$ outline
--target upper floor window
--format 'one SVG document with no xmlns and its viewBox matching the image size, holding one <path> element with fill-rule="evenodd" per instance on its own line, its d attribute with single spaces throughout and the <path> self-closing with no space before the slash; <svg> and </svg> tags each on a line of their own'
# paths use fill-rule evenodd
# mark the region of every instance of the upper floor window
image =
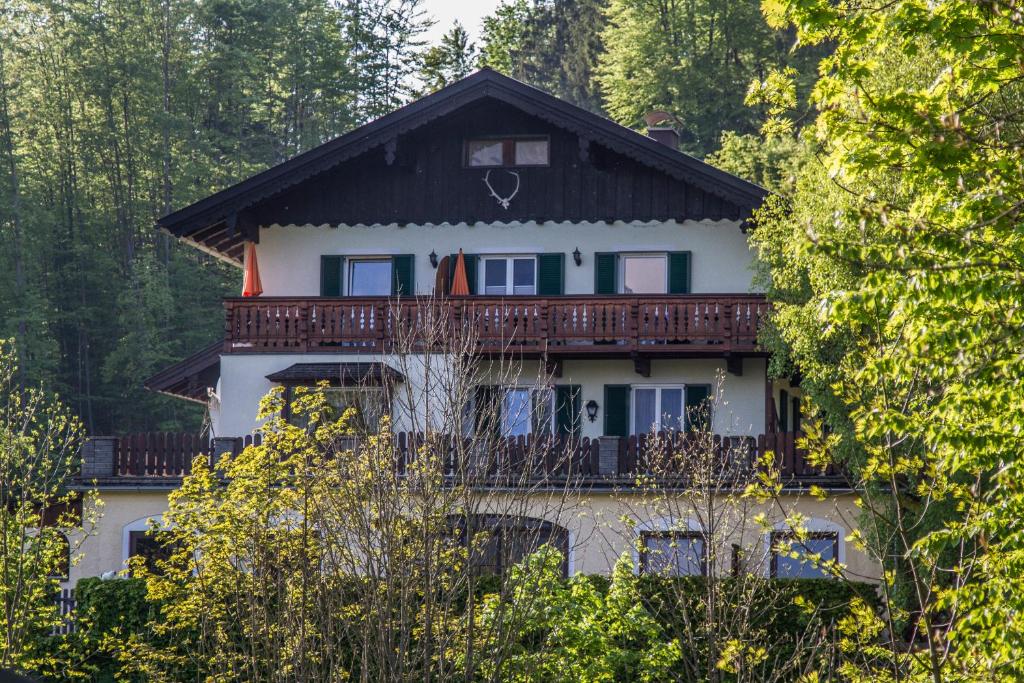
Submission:
<svg viewBox="0 0 1024 683">
<path fill-rule="evenodd" d="M 828 578 L 832 575 L 827 567 L 827 563 L 839 561 L 839 533 L 831 531 L 807 533 L 802 539 L 790 532 L 772 532 L 771 537 L 771 557 L 770 564 L 771 576 L 775 578 Z"/>
<path fill-rule="evenodd" d="M 701 534 L 694 532 L 666 531 L 642 531 L 641 538 L 640 568 L 642 573 L 669 576 L 697 576 L 706 574 L 706 555 L 704 539 Z"/>
<path fill-rule="evenodd" d="M 620 278 L 622 294 L 667 294 L 668 276 L 667 256 L 663 254 L 624 254 L 620 260 L 621 274 Z"/>
<path fill-rule="evenodd" d="M 467 167 L 545 166 L 549 164 L 549 140 L 545 137 L 511 137 L 509 138 L 491 138 L 470 140 L 466 142 L 465 159 Z"/>
<path fill-rule="evenodd" d="M 685 294 L 691 292 L 691 253 L 687 251 L 674 252 L 648 253 L 596 252 L 594 260 L 595 294 Z"/>
<path fill-rule="evenodd" d="M 349 260 L 349 278 L 347 291 L 352 296 L 389 296 L 392 292 L 392 258 L 360 259 L 354 258 Z"/>
<path fill-rule="evenodd" d="M 536 295 L 536 258 L 532 256 L 526 256 L 494 257 L 488 256 L 482 258 L 483 265 L 479 290 L 488 295 Z"/>
</svg>

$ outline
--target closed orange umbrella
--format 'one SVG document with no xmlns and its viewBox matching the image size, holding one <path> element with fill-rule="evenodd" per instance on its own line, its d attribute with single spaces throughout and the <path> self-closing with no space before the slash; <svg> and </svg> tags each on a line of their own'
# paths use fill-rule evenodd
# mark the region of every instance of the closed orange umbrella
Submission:
<svg viewBox="0 0 1024 683">
<path fill-rule="evenodd" d="M 242 296 L 247 297 L 260 296 L 263 292 L 263 290 L 259 274 L 255 246 L 253 242 L 247 242 L 245 257 L 243 288 Z"/>
<path fill-rule="evenodd" d="M 450 293 L 453 296 L 466 296 L 470 294 L 463 251 L 460 247 L 457 258 Z"/>
</svg>

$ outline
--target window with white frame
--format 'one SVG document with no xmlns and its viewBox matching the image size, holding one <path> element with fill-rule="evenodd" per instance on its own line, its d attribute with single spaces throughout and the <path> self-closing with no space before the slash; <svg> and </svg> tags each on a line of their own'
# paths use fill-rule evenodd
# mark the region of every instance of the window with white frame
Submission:
<svg viewBox="0 0 1024 683">
<path fill-rule="evenodd" d="M 545 166 L 549 164 L 549 140 L 545 137 L 511 137 L 507 138 L 490 138 L 470 140 L 466 142 L 465 153 L 465 162 L 467 167 L 482 167 Z"/>
<path fill-rule="evenodd" d="M 348 284 L 347 291 L 350 296 L 390 296 L 392 292 L 392 258 L 353 258 L 348 260 Z"/>
<path fill-rule="evenodd" d="M 500 409 L 501 429 L 502 436 L 525 436 L 531 434 L 550 434 L 553 430 L 553 410 L 554 392 L 548 388 L 529 388 L 512 387 L 502 389 Z"/>
<path fill-rule="evenodd" d="M 633 405 L 631 412 L 633 417 L 632 434 L 638 434 L 661 431 L 680 430 L 684 428 L 685 407 L 684 402 L 685 391 L 683 385 L 672 385 L 670 386 L 635 386 L 631 392 Z"/>
<path fill-rule="evenodd" d="M 664 530 L 665 531 L 642 531 L 640 535 L 640 573 L 669 576 L 697 576 L 706 574 L 706 551 L 704 537 L 696 532 Z"/>
<path fill-rule="evenodd" d="M 832 576 L 828 568 L 830 563 L 839 561 L 839 533 L 834 531 L 813 531 L 799 536 L 791 532 L 772 532 L 771 537 L 771 551 L 770 570 L 772 578 L 828 578 Z"/>
<path fill-rule="evenodd" d="M 529 256 L 485 256 L 481 258 L 482 264 L 479 277 L 481 281 L 478 290 L 484 294 L 501 296 L 512 295 L 536 295 L 536 281 L 537 275 L 536 256 Z"/>
<path fill-rule="evenodd" d="M 666 254 L 623 254 L 619 259 L 619 265 L 620 271 L 618 280 L 621 284 L 621 292 L 625 294 L 663 294 L 668 292 L 668 263 Z"/>
</svg>

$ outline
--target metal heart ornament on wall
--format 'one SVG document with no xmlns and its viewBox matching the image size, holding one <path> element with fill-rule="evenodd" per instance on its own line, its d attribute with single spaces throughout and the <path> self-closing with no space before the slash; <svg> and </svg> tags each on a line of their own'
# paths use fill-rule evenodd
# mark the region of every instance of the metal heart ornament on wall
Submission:
<svg viewBox="0 0 1024 683">
<path fill-rule="evenodd" d="M 497 201 L 500 206 L 504 209 L 509 209 L 511 200 L 516 196 L 520 188 L 520 177 L 517 171 L 505 171 L 515 178 L 516 182 L 515 188 L 511 194 L 506 197 L 500 196 L 493 188 L 489 181 L 491 171 L 489 169 L 483 178 L 483 181 L 487 187 L 490 193 Z"/>
</svg>

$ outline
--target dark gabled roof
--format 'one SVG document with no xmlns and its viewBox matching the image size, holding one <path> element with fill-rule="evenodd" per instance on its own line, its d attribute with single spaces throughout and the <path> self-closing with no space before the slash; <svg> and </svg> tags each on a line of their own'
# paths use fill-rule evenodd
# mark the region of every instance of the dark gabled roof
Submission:
<svg viewBox="0 0 1024 683">
<path fill-rule="evenodd" d="M 506 103 L 525 112 L 665 173 L 746 210 L 756 208 L 768 194 L 767 190 L 709 165 L 641 134 L 523 83 L 488 69 L 483 69 L 449 86 L 239 183 L 159 219 L 158 226 L 179 237 L 219 256 L 240 262 L 244 233 L 255 226 L 246 225 L 245 209 L 309 178 L 334 167 L 347 160 L 393 141 L 399 136 L 478 100 L 490 98 Z"/>
<path fill-rule="evenodd" d="M 161 370 L 144 381 L 144 387 L 153 391 L 205 404 L 208 398 L 208 390 L 215 389 L 220 373 L 220 354 L 223 348 L 223 341 L 213 343 L 194 354 Z"/>
<path fill-rule="evenodd" d="M 405 377 L 399 372 L 381 362 L 337 362 L 335 363 L 297 363 L 285 369 L 265 376 L 269 381 L 285 384 L 304 384 L 327 381 L 340 386 L 381 385 L 386 380 L 393 382 L 401 382 Z"/>
</svg>

